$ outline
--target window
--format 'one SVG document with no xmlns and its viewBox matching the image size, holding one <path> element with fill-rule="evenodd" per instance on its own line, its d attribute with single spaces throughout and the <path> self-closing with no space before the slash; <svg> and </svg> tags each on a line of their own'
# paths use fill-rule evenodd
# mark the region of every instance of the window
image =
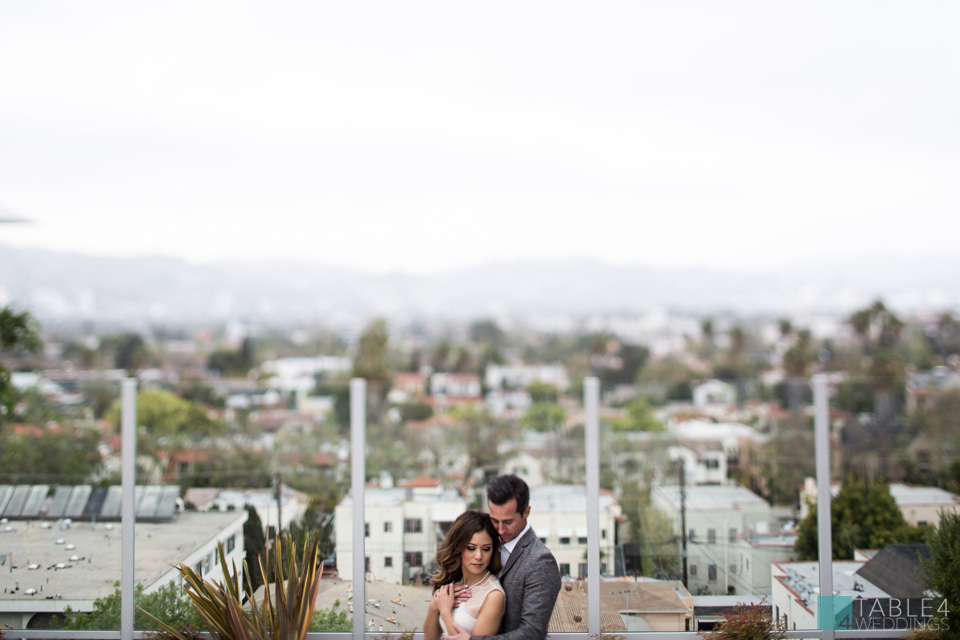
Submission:
<svg viewBox="0 0 960 640">
<path fill-rule="evenodd" d="M 716 544 L 716 530 L 712 528 L 708 528 L 707 533 L 707 544 Z"/>
<path fill-rule="evenodd" d="M 384 567 L 392 567 L 393 565 L 393 560 L 392 556 L 385 556 L 384 561 Z"/>
<path fill-rule="evenodd" d="M 385 533 L 388 533 L 392 532 L 392 522 L 388 521 L 384 523 L 384 529 L 383 529 Z"/>
<path fill-rule="evenodd" d="M 717 564 L 709 564 L 708 567 L 708 582 L 715 582 L 717 579 Z"/>
<path fill-rule="evenodd" d="M 736 564 L 735 563 L 729 565 L 728 570 L 729 574 L 736 574 L 737 568 Z"/>
<path fill-rule="evenodd" d="M 578 537 L 578 544 L 582 545 L 586 545 L 587 543 L 587 537 L 585 536 L 581 537 Z"/>
<path fill-rule="evenodd" d="M 709 459 L 705 461 L 705 467 L 708 469 L 718 469 L 719 467 L 719 461 L 715 459 Z"/>
<path fill-rule="evenodd" d="M 601 532 L 601 537 L 602 539 L 606 539 L 607 537 L 607 531 L 606 529 L 602 529 Z"/>
<path fill-rule="evenodd" d="M 733 543 L 737 543 L 737 528 L 731 527 L 728 531 L 728 542 Z"/>
<path fill-rule="evenodd" d="M 568 535 L 564 537 L 560 537 L 559 540 L 559 544 L 566 545 L 570 544 L 571 539 Z"/>
<path fill-rule="evenodd" d="M 364 569 L 365 573 L 369 573 L 370 571 L 370 557 L 366 555 L 364 565 Z"/>
<path fill-rule="evenodd" d="M 696 541 L 696 533 L 695 529 L 690 529 L 688 533 L 688 539 L 692 541 Z"/>
<path fill-rule="evenodd" d="M 226 539 L 226 553 L 230 553 L 234 550 L 236 542 L 236 535 L 233 535 Z"/>
<path fill-rule="evenodd" d="M 567 563 L 562 563 L 559 565 L 561 576 L 569 577 L 570 573 L 570 565 Z"/>
<path fill-rule="evenodd" d="M 578 576 L 585 579 L 588 575 L 588 566 L 586 562 L 578 564 Z"/>
<path fill-rule="evenodd" d="M 413 567 L 418 567 L 423 565 L 423 557 L 422 552 L 416 551 L 418 552 L 405 552 L 404 557 L 404 561 L 408 566 Z"/>
<path fill-rule="evenodd" d="M 370 527 L 369 523 L 365 523 L 364 526 L 364 536 L 366 537 L 370 537 Z"/>
<path fill-rule="evenodd" d="M 418 533 L 422 532 L 422 519 L 418 518 L 408 518 L 404 520 L 404 533 Z"/>
<path fill-rule="evenodd" d="M 688 568 L 688 572 L 690 577 L 694 577 L 697 576 L 697 565 L 695 564 L 690 564 Z"/>
</svg>

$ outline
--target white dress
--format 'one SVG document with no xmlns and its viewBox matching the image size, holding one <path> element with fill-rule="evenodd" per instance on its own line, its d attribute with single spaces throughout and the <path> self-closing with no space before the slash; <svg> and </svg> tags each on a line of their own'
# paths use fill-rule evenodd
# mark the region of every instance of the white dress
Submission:
<svg viewBox="0 0 960 640">
<path fill-rule="evenodd" d="M 453 609 L 453 618 L 456 624 L 472 634 L 482 605 L 487 595 L 494 591 L 505 592 L 499 581 L 493 574 L 489 575 L 477 585 L 471 588 L 471 597 Z M 446 630 L 447 634 L 454 634 L 457 630 Z"/>
</svg>

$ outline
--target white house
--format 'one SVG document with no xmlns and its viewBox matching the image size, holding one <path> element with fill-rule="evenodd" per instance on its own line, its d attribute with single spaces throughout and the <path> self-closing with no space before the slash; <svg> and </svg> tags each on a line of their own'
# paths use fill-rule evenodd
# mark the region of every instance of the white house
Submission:
<svg viewBox="0 0 960 640">
<path fill-rule="evenodd" d="M 565 368 L 558 364 L 522 364 L 500 365 L 492 364 L 487 367 L 484 380 L 487 387 L 491 389 L 524 389 L 534 382 L 538 382 L 553 386 L 562 392 L 569 387 L 569 380 Z"/>
<path fill-rule="evenodd" d="M 684 461 L 685 482 L 692 485 L 715 484 L 727 484 L 727 456 L 720 441 L 716 440 L 706 440 L 702 441 L 689 441 L 667 447 L 667 457 L 673 461 Z"/>
<path fill-rule="evenodd" d="M 736 566 L 729 566 L 724 585 L 733 586 L 733 594 L 769 595 L 771 591 L 771 565 L 776 562 L 792 561 L 797 557 L 794 548 L 797 537 L 795 533 L 766 533 L 747 532 L 739 534 L 737 542 L 731 546 L 732 553 L 728 557 Z"/>
<path fill-rule="evenodd" d="M 406 584 L 429 575 L 435 568 L 436 549 L 453 522 L 466 508 L 466 500 L 456 491 L 437 486 L 416 488 L 367 488 L 365 494 L 365 527 L 364 536 L 365 570 L 368 579 L 397 584 Z M 339 575 L 346 580 L 353 580 L 353 503 L 351 497 L 347 495 L 335 509 L 336 552 Z"/>
<path fill-rule="evenodd" d="M 531 488 L 529 523 L 535 532 L 553 553 L 560 567 L 561 575 L 573 578 L 587 578 L 586 556 L 588 535 L 586 514 L 587 510 L 586 486 L 578 485 L 548 485 Z M 599 498 L 599 522 L 601 574 L 611 574 L 614 566 L 613 558 L 619 538 L 619 527 L 625 521 L 619 504 L 613 494 L 602 489 Z"/>
<path fill-rule="evenodd" d="M 958 513 L 960 509 L 960 497 L 937 487 L 916 486 L 899 483 L 892 483 L 889 488 L 891 493 L 906 521 L 911 525 L 920 526 L 931 524 L 935 526 L 939 526 L 942 513 Z"/>
<path fill-rule="evenodd" d="M 768 532 L 773 519 L 769 504 L 745 488 L 735 485 L 702 485 L 685 487 L 683 505 L 687 529 L 688 589 L 695 595 L 725 594 L 731 583 L 728 573 L 736 573 L 736 551 L 733 547 L 738 544 L 740 534 L 744 532 Z M 681 491 L 678 485 L 654 486 L 651 492 L 651 504 L 674 520 L 674 532 L 679 535 L 681 524 Z"/>
<path fill-rule="evenodd" d="M 726 405 L 731 405 L 736 404 L 737 398 L 736 388 L 732 385 L 720 380 L 712 379 L 693 388 L 692 392 L 693 398 L 693 403 L 695 407 L 702 408 L 717 404 Z"/>
</svg>

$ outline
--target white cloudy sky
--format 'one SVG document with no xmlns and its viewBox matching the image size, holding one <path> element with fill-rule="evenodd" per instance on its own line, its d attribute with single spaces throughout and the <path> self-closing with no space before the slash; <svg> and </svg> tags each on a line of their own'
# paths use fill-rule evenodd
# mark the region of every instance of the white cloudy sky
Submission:
<svg viewBox="0 0 960 640">
<path fill-rule="evenodd" d="M 0 243 L 111 255 L 166 254 L 199 262 L 228 257 L 292 257 L 383 270 L 426 271 L 496 259 L 589 256 L 613 262 L 759 269 L 789 259 L 877 250 L 909 255 L 953 250 L 960 235 L 960 37 L 960 3 L 949 1 L 778 2 L 498 1 L 243 2 L 56 2 L 5 0 L 0 6 L 0 217 L 25 217 L 33 223 L 0 225 Z"/>
</svg>

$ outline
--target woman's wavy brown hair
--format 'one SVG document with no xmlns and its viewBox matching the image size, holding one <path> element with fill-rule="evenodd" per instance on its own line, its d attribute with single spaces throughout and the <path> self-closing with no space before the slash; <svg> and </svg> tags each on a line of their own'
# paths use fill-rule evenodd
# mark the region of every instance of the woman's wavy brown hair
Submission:
<svg viewBox="0 0 960 640">
<path fill-rule="evenodd" d="M 435 591 L 439 586 L 462 580 L 461 554 L 470 542 L 474 534 L 483 531 L 490 535 L 493 545 L 488 571 L 496 575 L 501 569 L 500 546 L 499 537 L 489 515 L 477 510 L 467 510 L 457 518 L 438 549 L 436 556 L 436 562 L 439 569 L 432 575 L 432 581 Z"/>
</svg>

